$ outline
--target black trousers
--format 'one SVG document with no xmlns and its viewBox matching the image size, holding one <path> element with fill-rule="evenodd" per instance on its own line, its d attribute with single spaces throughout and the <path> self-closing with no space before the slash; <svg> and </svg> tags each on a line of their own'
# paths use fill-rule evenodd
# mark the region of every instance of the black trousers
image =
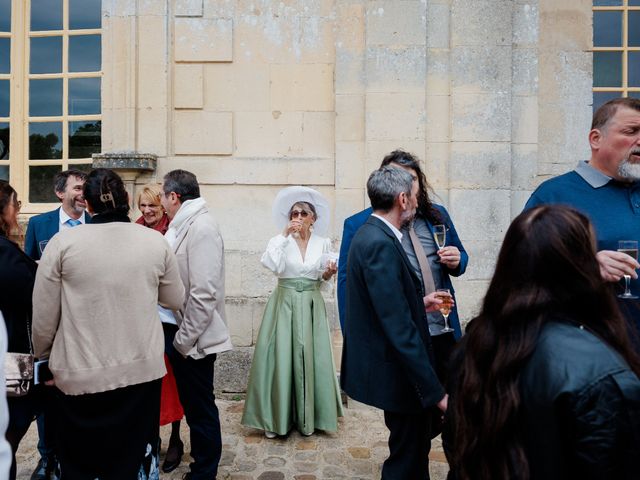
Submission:
<svg viewBox="0 0 640 480">
<path fill-rule="evenodd" d="M 157 454 L 157 440 L 159 432 L 159 422 L 161 379 L 93 394 L 75 395 L 66 395 L 56 388 L 51 389 L 51 410 L 47 410 L 47 429 L 52 423 L 55 440 L 55 448 L 59 460 L 62 480 L 85 480 L 97 478 L 101 480 L 135 480 L 141 467 L 146 466 L 153 459 L 149 456 Z"/>
<path fill-rule="evenodd" d="M 428 457 L 431 446 L 430 424 L 431 416 L 427 409 L 419 413 L 401 413 L 385 411 L 384 415 L 385 423 L 390 432 L 389 443 L 390 454 L 383 464 L 382 473 L 382 480 L 429 480 Z"/>
<path fill-rule="evenodd" d="M 190 429 L 191 455 L 194 461 L 191 465 L 191 480 L 215 480 L 222 449 L 222 445 L 219 413 L 215 403 L 215 398 L 213 390 L 215 354 L 209 355 L 201 359 L 185 358 L 172 347 L 171 351 L 167 353 L 175 375 L 178 392 L 184 410 L 187 423 Z"/>
<path fill-rule="evenodd" d="M 456 341 L 453 333 L 444 333 L 444 334 L 433 336 L 431 338 L 432 347 L 435 359 L 435 371 L 442 385 L 446 388 L 449 374 L 449 362 L 451 354 L 456 344 Z"/>
</svg>

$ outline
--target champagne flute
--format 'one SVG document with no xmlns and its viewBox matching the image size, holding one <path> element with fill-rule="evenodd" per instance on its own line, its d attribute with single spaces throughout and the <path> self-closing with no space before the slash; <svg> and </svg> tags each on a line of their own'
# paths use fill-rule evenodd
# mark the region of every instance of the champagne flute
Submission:
<svg viewBox="0 0 640 480">
<path fill-rule="evenodd" d="M 452 298 L 449 289 L 437 289 L 436 292 L 437 296 L 443 301 L 439 306 L 439 312 L 443 315 L 444 319 L 444 326 L 441 332 L 446 333 L 455 331 L 448 325 L 448 317 L 450 313 L 452 306 Z M 439 295 L 440 292 L 445 295 Z"/>
<path fill-rule="evenodd" d="M 434 235 L 434 239 L 439 249 L 443 249 L 446 244 L 446 225 L 434 225 L 433 230 Z"/>
<path fill-rule="evenodd" d="M 638 259 L 638 242 L 633 240 L 623 240 L 618 242 L 618 247 L 617 251 L 624 253 L 632 257 L 637 261 Z M 630 291 L 630 275 L 624 275 L 625 285 L 625 293 L 617 295 L 619 298 L 628 299 L 637 299 L 639 296 L 633 295 Z"/>
</svg>

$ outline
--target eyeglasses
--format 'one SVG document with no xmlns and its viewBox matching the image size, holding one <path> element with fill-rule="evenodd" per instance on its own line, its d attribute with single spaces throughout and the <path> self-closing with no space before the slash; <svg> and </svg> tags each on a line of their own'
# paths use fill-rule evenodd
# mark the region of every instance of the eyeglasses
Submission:
<svg viewBox="0 0 640 480">
<path fill-rule="evenodd" d="M 305 210 L 294 210 L 290 212 L 290 219 L 297 218 L 297 217 L 306 218 L 309 216 L 309 212 Z"/>
</svg>

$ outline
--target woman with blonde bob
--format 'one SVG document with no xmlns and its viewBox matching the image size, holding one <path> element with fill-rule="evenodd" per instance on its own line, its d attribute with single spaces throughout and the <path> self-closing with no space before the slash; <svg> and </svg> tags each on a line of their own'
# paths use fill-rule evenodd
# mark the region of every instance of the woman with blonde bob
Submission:
<svg viewBox="0 0 640 480">
<path fill-rule="evenodd" d="M 165 339 L 165 365 L 168 373 L 163 379 L 162 385 L 160 419 L 160 426 L 171 424 L 171 432 L 168 446 L 162 468 L 163 472 L 168 473 L 174 470 L 180 465 L 184 451 L 184 445 L 180 437 L 180 425 L 184 412 L 179 398 L 174 374 L 166 353 L 171 349 L 176 327 L 175 320 L 172 315 L 165 316 L 160 308 L 160 313 Z M 163 235 L 167 232 L 170 221 L 161 203 L 162 185 L 158 184 L 145 184 L 137 195 L 137 206 L 142 215 L 137 219 L 135 223 L 154 229 Z"/>
<path fill-rule="evenodd" d="M 640 378 L 640 360 L 632 349 L 626 323 L 620 315 L 613 294 L 601 277 L 597 260 L 593 228 L 585 216 L 569 207 L 545 205 L 524 212 L 515 219 L 508 230 L 479 316 L 472 320 L 452 363 L 449 408 L 446 415 L 443 443 L 451 469 L 449 480 L 484 480 L 637 479 L 640 468 Z"/>
</svg>

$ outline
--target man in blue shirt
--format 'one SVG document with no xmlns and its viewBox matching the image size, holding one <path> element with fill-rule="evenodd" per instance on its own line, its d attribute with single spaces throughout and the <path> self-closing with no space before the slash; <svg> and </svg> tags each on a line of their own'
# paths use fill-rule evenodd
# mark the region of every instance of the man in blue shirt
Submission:
<svg viewBox="0 0 640 480">
<path fill-rule="evenodd" d="M 630 98 L 618 98 L 605 103 L 595 112 L 588 138 L 592 153 L 589 162 L 580 162 L 575 170 L 544 182 L 535 190 L 526 204 L 525 210 L 541 204 L 556 203 L 570 205 L 588 216 L 593 224 L 597 239 L 598 259 L 603 280 L 610 282 L 621 292 L 623 285 L 620 281 L 624 275 L 631 275 L 631 292 L 636 295 L 640 294 L 640 284 L 636 271 L 640 264 L 630 256 L 617 251 L 619 240 L 640 240 L 640 99 Z M 637 336 L 640 332 L 640 299 L 620 299 L 619 303 L 622 311 Z"/>
</svg>

